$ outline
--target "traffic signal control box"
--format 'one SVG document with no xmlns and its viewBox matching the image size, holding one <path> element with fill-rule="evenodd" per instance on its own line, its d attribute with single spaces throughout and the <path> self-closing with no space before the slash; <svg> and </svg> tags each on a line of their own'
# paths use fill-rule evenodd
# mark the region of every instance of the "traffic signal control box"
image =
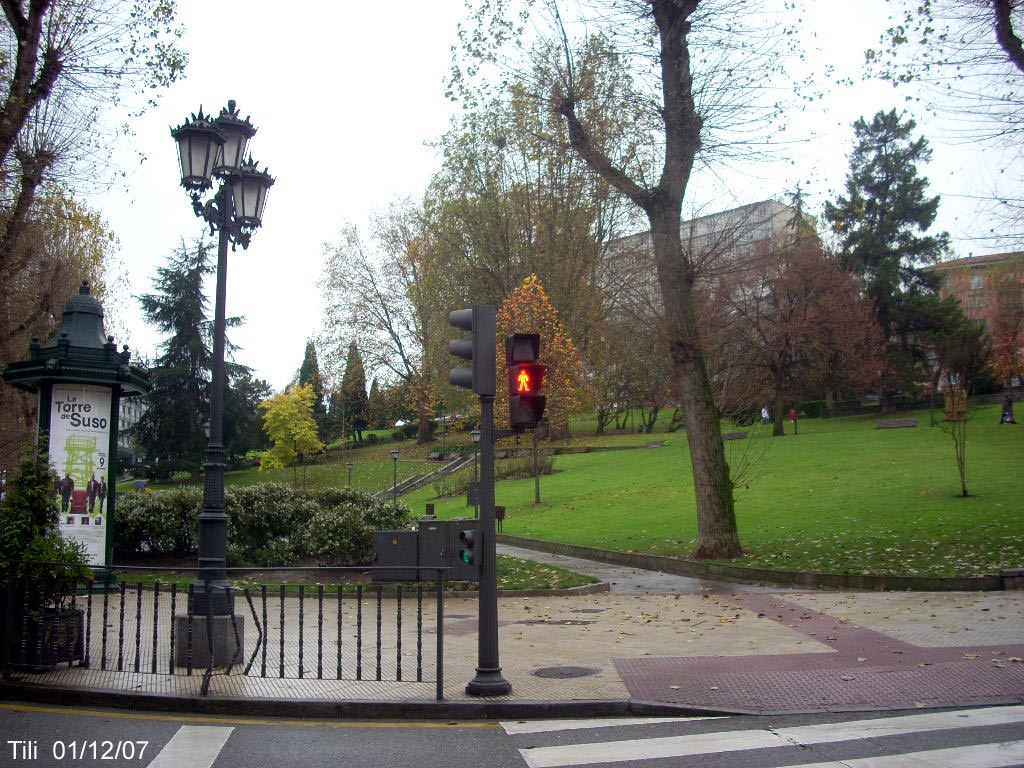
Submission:
<svg viewBox="0 0 1024 768">
<path fill-rule="evenodd" d="M 480 581 L 481 543 L 478 520 L 468 519 L 449 520 L 421 520 L 417 531 L 378 531 L 374 533 L 373 581 L 400 581 L 433 580 L 437 575 L 433 569 L 446 568 L 445 578 L 450 581 Z M 395 566 L 407 566 L 398 570 Z"/>
<path fill-rule="evenodd" d="M 375 531 L 373 538 L 373 568 L 371 573 L 373 581 L 417 581 L 417 532 L 409 530 L 397 530 L 395 531 Z M 400 570 L 397 566 L 403 566 Z"/>
<path fill-rule="evenodd" d="M 478 520 L 467 519 L 442 520 L 420 521 L 418 551 L 420 568 L 446 567 L 450 569 L 446 574 L 447 580 L 466 581 L 478 581 L 480 576 L 481 547 Z M 424 569 L 422 573 L 423 578 L 428 579 L 434 576 Z M 472 534 L 471 546 L 466 545 L 467 532 Z M 463 553 L 469 553 L 469 563 Z"/>
</svg>

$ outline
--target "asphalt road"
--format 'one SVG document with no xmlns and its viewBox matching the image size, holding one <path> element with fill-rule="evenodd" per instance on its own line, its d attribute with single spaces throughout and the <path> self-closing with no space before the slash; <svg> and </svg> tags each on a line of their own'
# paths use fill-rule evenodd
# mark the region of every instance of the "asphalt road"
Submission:
<svg viewBox="0 0 1024 768">
<path fill-rule="evenodd" d="M 751 768 L 842 766 L 849 768 L 902 768 L 919 765 L 989 767 L 1024 765 L 1024 706 L 964 710 L 788 716 L 574 721 L 441 722 L 437 721 L 323 721 L 201 716 L 62 708 L 0 703 L 0 766 L 148 766 L 155 768 L 278 768 L 287 766 L 385 768 L 545 768 L 556 766 L 614 765 L 637 768 Z"/>
</svg>

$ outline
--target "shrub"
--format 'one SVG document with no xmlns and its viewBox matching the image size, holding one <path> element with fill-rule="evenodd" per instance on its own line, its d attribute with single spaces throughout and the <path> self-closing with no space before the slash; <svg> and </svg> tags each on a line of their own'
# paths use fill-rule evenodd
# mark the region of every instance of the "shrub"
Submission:
<svg viewBox="0 0 1024 768">
<path fill-rule="evenodd" d="M 380 437 L 374 432 L 372 432 L 367 435 L 366 440 L 367 444 L 371 446 L 376 445 L 380 442 Z"/>
<path fill-rule="evenodd" d="M 198 543 L 198 527 L 197 516 L 202 509 L 202 489 L 197 487 L 184 487 L 157 492 L 135 492 L 119 494 L 117 498 L 114 531 L 114 552 L 117 557 L 141 554 L 182 557 L 194 552 Z"/>
<path fill-rule="evenodd" d="M 391 437 L 392 441 L 399 442 L 405 440 L 406 436 L 403 431 L 400 429 L 392 432 Z"/>
<path fill-rule="evenodd" d="M 228 488 L 224 505 L 228 515 L 229 565 L 263 567 L 292 565 L 309 556 L 323 564 L 352 565 L 367 561 L 372 547 L 372 531 L 407 527 L 412 519 L 408 507 L 383 502 L 360 490 L 348 488 L 303 492 L 280 482 Z M 202 489 L 194 486 L 172 490 L 124 494 L 118 500 L 118 519 L 115 528 L 115 549 L 119 555 L 186 556 L 194 553 L 198 540 L 197 517 L 202 507 Z"/>
<path fill-rule="evenodd" d="M 293 564 L 298 558 L 298 540 L 318 506 L 306 493 L 294 489 L 283 483 L 262 483 L 257 485 L 233 487 L 227 490 L 225 506 L 229 516 L 228 535 L 235 557 L 239 564 L 264 566 Z M 275 563 L 271 558 L 278 553 L 284 561 Z"/>
<path fill-rule="evenodd" d="M 820 400 L 818 401 L 808 401 L 801 404 L 800 411 L 805 418 L 820 418 L 825 411 L 826 403 Z"/>
</svg>

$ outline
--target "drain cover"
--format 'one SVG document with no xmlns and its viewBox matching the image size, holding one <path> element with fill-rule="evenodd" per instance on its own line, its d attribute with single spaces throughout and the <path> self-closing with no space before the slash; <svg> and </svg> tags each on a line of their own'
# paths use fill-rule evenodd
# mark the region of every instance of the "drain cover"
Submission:
<svg viewBox="0 0 1024 768">
<path fill-rule="evenodd" d="M 598 674 L 600 670 L 595 668 L 568 666 L 559 666 L 555 667 L 540 668 L 530 673 L 537 677 L 553 679 L 562 679 L 579 678 Z"/>
</svg>

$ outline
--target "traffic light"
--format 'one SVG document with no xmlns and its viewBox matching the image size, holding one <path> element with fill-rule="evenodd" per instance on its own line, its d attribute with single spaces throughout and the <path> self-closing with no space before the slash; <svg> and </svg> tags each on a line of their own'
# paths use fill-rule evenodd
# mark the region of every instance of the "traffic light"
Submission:
<svg viewBox="0 0 1024 768">
<path fill-rule="evenodd" d="M 541 394 L 543 390 L 543 379 L 547 367 L 538 362 L 540 343 L 540 334 L 511 334 L 506 339 L 506 360 L 508 368 L 508 382 L 510 425 L 513 430 L 529 429 L 536 428 L 543 414 L 547 398 Z"/>
<path fill-rule="evenodd" d="M 449 562 L 448 578 L 454 581 L 479 581 L 483 556 L 482 548 L 483 544 L 479 528 L 479 522 L 472 520 L 453 520 L 447 522 L 449 526 L 448 542 Z"/>
<path fill-rule="evenodd" d="M 471 339 L 462 338 L 449 341 L 450 354 L 472 361 L 472 368 L 454 368 L 449 371 L 449 382 L 453 385 L 469 389 L 478 395 L 495 395 L 495 358 L 496 316 L 494 307 L 487 305 L 477 305 L 470 308 L 449 312 L 449 323 L 454 326 L 471 332 Z"/>
<path fill-rule="evenodd" d="M 475 554 L 474 549 L 476 534 L 476 530 L 464 530 L 459 533 L 460 550 L 458 557 L 463 564 L 471 566 L 475 564 Z"/>
</svg>

